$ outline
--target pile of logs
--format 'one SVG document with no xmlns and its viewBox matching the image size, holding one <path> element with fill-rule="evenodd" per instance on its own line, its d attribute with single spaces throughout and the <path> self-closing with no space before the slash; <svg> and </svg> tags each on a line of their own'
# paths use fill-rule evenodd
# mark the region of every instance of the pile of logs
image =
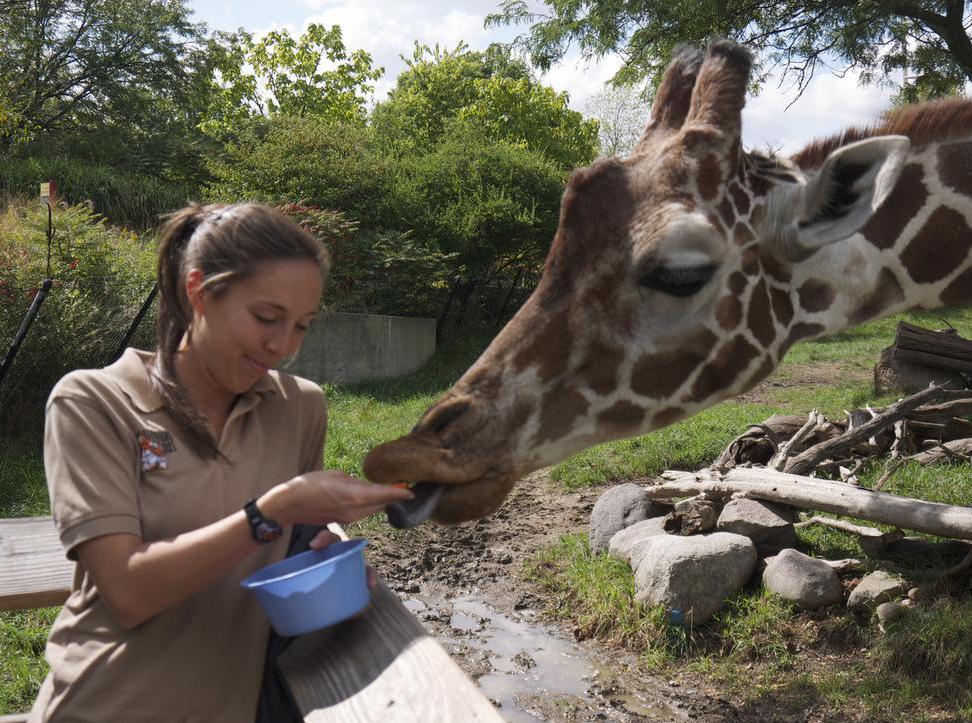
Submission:
<svg viewBox="0 0 972 723">
<path fill-rule="evenodd" d="M 953 390 L 932 386 L 885 408 L 868 408 L 847 412 L 844 419 L 831 421 L 815 410 L 808 417 L 774 416 L 752 427 L 731 442 L 711 467 L 697 472 L 666 471 L 659 480 L 647 481 L 649 497 L 656 499 L 695 497 L 724 501 L 731 497 L 743 496 L 790 505 L 797 508 L 857 518 L 895 526 L 893 533 L 818 516 L 801 524 L 825 524 L 857 534 L 865 551 L 878 551 L 882 545 L 901 538 L 905 529 L 972 542 L 972 507 L 948 505 L 893 495 L 880 490 L 908 459 L 923 464 L 945 461 L 967 465 L 972 473 L 972 389 Z M 888 459 L 886 471 L 871 488 L 859 486 L 858 473 L 866 461 L 880 456 Z M 964 561 L 946 574 L 953 575 L 972 569 L 972 545 Z"/>
</svg>

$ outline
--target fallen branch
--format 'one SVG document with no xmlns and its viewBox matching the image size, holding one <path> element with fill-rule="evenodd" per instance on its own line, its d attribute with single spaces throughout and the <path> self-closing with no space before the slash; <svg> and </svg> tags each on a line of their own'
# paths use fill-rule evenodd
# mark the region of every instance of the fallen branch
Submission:
<svg viewBox="0 0 972 723">
<path fill-rule="evenodd" d="M 857 535 L 860 546 L 867 553 L 874 553 L 879 551 L 889 543 L 903 537 L 903 532 L 897 529 L 886 533 L 876 528 L 857 525 L 848 521 L 819 516 L 815 516 L 807 520 L 796 524 L 795 528 L 804 528 L 814 525 L 824 526 Z"/>
<path fill-rule="evenodd" d="M 972 439 L 961 439 L 937 444 L 929 449 L 911 456 L 907 459 L 914 460 L 922 464 L 931 464 L 944 460 L 948 460 L 968 463 L 972 454 Z"/>
<path fill-rule="evenodd" d="M 855 446 L 877 435 L 927 402 L 941 398 L 945 390 L 941 387 L 932 386 L 927 389 L 902 400 L 888 407 L 873 419 L 852 429 L 835 439 L 822 442 L 785 461 L 781 471 L 793 474 L 801 475 L 811 471 L 821 462 L 846 453 Z"/>
<path fill-rule="evenodd" d="M 749 497 L 787 504 L 806 510 L 815 510 L 888 524 L 900 528 L 972 541 L 972 508 L 949 505 L 902 497 L 826 480 L 822 480 L 760 468 L 733 468 L 723 476 L 712 470 L 702 470 L 698 472 L 667 471 L 661 474 L 661 482 L 645 480 L 647 495 L 652 498 L 689 497 L 705 492 L 726 497 L 741 492 Z"/>
</svg>

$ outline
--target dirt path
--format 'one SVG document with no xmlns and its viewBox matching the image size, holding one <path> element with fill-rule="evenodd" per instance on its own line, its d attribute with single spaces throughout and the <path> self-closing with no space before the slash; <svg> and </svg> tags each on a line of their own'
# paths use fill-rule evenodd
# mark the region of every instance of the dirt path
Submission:
<svg viewBox="0 0 972 723">
<path fill-rule="evenodd" d="M 405 533 L 385 526 L 370 531 L 369 561 L 469 675 L 478 681 L 485 694 L 498 704 L 500 713 L 509 721 L 700 721 L 711 723 L 740 720 L 731 706 L 677 681 L 658 679 L 638 671 L 636 657 L 590 641 L 576 642 L 569 631 L 539 620 L 545 593 L 535 584 L 523 579 L 523 562 L 536 551 L 552 544 L 563 534 L 587 529 L 591 510 L 602 489 L 567 493 L 540 471 L 520 483 L 498 512 L 485 520 L 447 528 L 428 523 Z"/>
</svg>

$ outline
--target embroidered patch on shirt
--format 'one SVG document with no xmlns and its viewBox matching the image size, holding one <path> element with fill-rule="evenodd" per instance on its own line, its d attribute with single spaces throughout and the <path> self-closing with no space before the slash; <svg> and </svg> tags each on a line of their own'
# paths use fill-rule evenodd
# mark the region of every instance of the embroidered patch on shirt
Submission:
<svg viewBox="0 0 972 723">
<path fill-rule="evenodd" d="M 172 436 L 169 432 L 143 429 L 138 432 L 138 440 L 141 451 L 141 468 L 143 472 L 167 469 L 168 465 L 167 454 L 176 450 Z"/>
</svg>

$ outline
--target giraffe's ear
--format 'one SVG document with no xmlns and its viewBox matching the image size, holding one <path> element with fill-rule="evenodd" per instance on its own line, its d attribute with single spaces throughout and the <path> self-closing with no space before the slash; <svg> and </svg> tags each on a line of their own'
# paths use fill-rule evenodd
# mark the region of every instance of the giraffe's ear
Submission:
<svg viewBox="0 0 972 723">
<path fill-rule="evenodd" d="M 797 198 L 793 198 L 793 193 L 779 189 L 788 197 L 786 204 L 792 214 L 785 225 L 783 236 L 786 255 L 793 260 L 804 258 L 818 249 L 847 238 L 864 226 L 893 188 L 899 177 L 910 147 L 910 140 L 903 136 L 882 136 L 856 142 L 837 149 L 825 160 L 816 176 L 796 192 Z"/>
</svg>

